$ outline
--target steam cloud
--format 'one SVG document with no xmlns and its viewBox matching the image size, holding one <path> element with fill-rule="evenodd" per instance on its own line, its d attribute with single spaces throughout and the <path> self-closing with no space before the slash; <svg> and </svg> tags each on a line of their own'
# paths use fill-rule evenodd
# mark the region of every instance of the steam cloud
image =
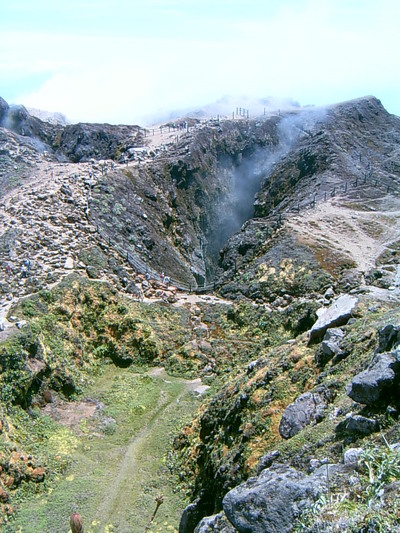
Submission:
<svg viewBox="0 0 400 533">
<path fill-rule="evenodd" d="M 278 126 L 279 142 L 277 147 L 258 148 L 248 157 L 243 158 L 239 165 L 234 165 L 231 159 L 223 160 L 220 171 L 226 175 L 224 181 L 226 188 L 225 193 L 220 203 L 220 207 L 215 226 L 208 235 L 208 254 L 215 258 L 218 257 L 219 252 L 231 236 L 239 230 L 245 222 L 254 216 L 254 202 L 256 193 L 260 191 L 263 185 L 271 174 L 274 168 L 302 137 L 310 135 L 317 125 L 326 119 L 326 108 L 313 108 L 290 113 L 283 117 Z"/>
</svg>

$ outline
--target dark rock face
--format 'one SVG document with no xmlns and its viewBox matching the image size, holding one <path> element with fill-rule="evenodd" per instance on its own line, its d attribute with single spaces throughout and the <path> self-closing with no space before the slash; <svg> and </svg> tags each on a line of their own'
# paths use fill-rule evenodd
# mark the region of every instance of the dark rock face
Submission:
<svg viewBox="0 0 400 533">
<path fill-rule="evenodd" d="M 387 352 L 391 351 L 391 350 L 396 348 L 400 343 L 400 325 L 387 324 L 386 326 L 381 329 L 378 333 L 379 337 L 379 342 L 377 350 L 378 353 Z"/>
<path fill-rule="evenodd" d="M 316 392 L 316 393 L 307 392 L 302 395 L 293 403 L 288 406 L 285 410 L 282 417 L 279 428 L 279 433 L 283 438 L 288 439 L 300 432 L 303 428 L 312 423 L 318 422 L 322 420 L 324 416 L 324 412 L 328 404 L 328 399 L 326 394 Z"/>
<path fill-rule="evenodd" d="M 116 160 L 120 159 L 122 152 L 126 152 L 129 148 L 129 141 L 132 146 L 136 146 L 142 144 L 142 138 L 139 126 L 114 126 L 107 124 L 92 124 L 78 123 L 80 124 L 69 125 L 64 128 L 59 143 L 59 150 L 62 152 L 73 162 L 88 161 L 93 158 L 98 159 L 111 159 Z"/>
<path fill-rule="evenodd" d="M 310 507 L 321 493 L 322 483 L 317 483 L 315 479 L 290 467 L 282 465 L 276 465 L 263 471 L 259 477 L 250 479 L 245 483 L 230 491 L 223 500 L 224 513 L 240 533 L 276 533 L 289 532 L 293 526 L 294 519 L 302 511 Z"/>
<path fill-rule="evenodd" d="M 379 425 L 377 421 L 360 415 L 351 415 L 336 426 L 336 432 L 359 436 L 366 436 L 379 430 Z"/>
<path fill-rule="evenodd" d="M 349 295 L 343 295 L 336 300 L 333 304 L 326 309 L 320 314 L 318 319 L 311 329 L 309 341 L 311 343 L 320 340 L 328 329 L 346 324 L 351 317 L 354 310 L 357 304 L 358 300 L 356 297 Z"/>
<path fill-rule="evenodd" d="M 179 533 L 193 533 L 196 527 L 199 523 L 201 519 L 206 513 L 204 509 L 200 500 L 196 500 L 198 501 L 192 503 L 185 508 L 182 515 L 179 526 Z"/>
<path fill-rule="evenodd" d="M 0 115 L 2 112 L 1 125 L 4 127 L 22 136 L 38 139 L 44 142 L 49 142 L 49 133 L 54 129 L 49 125 L 44 124 L 40 119 L 31 116 L 25 107 L 21 105 L 5 107 L 4 99 L 0 104 Z"/>
<path fill-rule="evenodd" d="M 393 397 L 396 396 L 397 389 L 397 385 L 400 379 L 400 353 L 396 351 L 392 353 L 377 354 L 368 369 L 355 376 L 346 390 L 347 394 L 355 401 L 367 405 L 373 405 L 381 403 L 389 404 Z"/>
</svg>

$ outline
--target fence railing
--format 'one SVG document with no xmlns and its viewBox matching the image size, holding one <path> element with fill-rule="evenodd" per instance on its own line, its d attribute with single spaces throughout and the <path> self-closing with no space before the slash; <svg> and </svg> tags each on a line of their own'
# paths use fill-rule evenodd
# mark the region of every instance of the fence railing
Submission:
<svg viewBox="0 0 400 533">
<path fill-rule="evenodd" d="M 101 229 L 97 224 L 97 233 L 105 242 L 122 256 L 139 274 L 148 275 L 154 280 L 161 282 L 163 281 L 161 274 L 152 267 L 137 254 L 126 250 L 119 244 L 112 239 L 105 230 Z M 178 289 L 186 292 L 205 293 L 215 290 L 215 284 L 213 283 L 200 285 L 193 279 L 193 283 L 189 283 L 173 278 L 175 277 L 168 276 L 171 285 Z"/>
<path fill-rule="evenodd" d="M 382 180 L 381 169 L 377 170 L 373 170 L 371 164 L 366 170 L 361 177 L 350 178 L 341 185 L 332 186 L 331 190 L 326 191 L 319 195 L 312 193 L 311 197 L 298 203 L 290 208 L 290 211 L 300 213 L 301 209 L 315 208 L 317 201 L 328 201 L 328 199 L 350 191 L 365 187 L 371 187 L 378 189 L 387 194 L 398 191 L 400 187 L 400 179 L 396 176 L 385 176 L 385 181 Z M 281 223 L 285 215 L 279 214 L 278 222 Z M 390 182 L 387 181 L 389 177 Z"/>
</svg>

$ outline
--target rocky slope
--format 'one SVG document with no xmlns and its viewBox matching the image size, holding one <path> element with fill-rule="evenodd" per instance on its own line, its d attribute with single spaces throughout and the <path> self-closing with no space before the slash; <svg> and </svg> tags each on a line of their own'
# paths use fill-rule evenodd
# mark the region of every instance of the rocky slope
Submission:
<svg viewBox="0 0 400 533">
<path fill-rule="evenodd" d="M 1 314 L 5 328 L 0 337 L 4 342 L 1 360 L 4 405 L 19 403 L 27 408 L 50 389 L 66 397 L 74 393 L 81 377 L 100 357 L 124 366 L 132 363 L 163 364 L 170 372 L 200 375 L 215 391 L 193 422 L 177 436 L 169 458 L 170 469 L 180 480 L 178 487 L 192 503 L 182 516 L 180 532 L 226 531 L 330 530 L 373 531 L 374 522 L 393 530 L 400 525 L 396 509 L 386 512 L 383 505 L 396 499 L 400 460 L 394 446 L 386 463 L 382 449 L 399 441 L 398 402 L 399 254 L 400 118 L 388 114 L 376 98 L 368 97 L 323 109 L 308 109 L 250 119 L 215 120 L 184 119 L 148 130 L 135 126 L 45 124 L 22 107 L 12 108 L 0 99 L 0 206 Z M 119 298 L 179 303 L 179 291 L 204 288 L 218 293 L 230 301 L 203 300 L 181 312 L 169 309 L 128 314 Z M 15 321 L 23 331 L 20 340 L 5 340 L 15 329 Z M 61 333 L 55 345 L 51 339 L 54 332 Z M 172 287 L 165 283 L 165 274 L 172 279 Z M 54 350 L 56 365 L 47 356 Z M 120 293 L 108 293 L 108 284 Z"/>
</svg>

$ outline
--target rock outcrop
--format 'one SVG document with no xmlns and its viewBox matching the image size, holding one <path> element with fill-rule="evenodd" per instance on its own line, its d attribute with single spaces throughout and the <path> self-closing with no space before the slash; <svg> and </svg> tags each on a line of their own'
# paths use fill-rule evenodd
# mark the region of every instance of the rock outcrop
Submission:
<svg viewBox="0 0 400 533">
<path fill-rule="evenodd" d="M 307 392 L 302 395 L 293 403 L 288 406 L 283 413 L 279 428 L 279 433 L 283 438 L 288 439 L 299 433 L 302 429 L 312 423 L 319 423 L 323 418 L 331 395 L 326 391 L 322 391 L 320 392 Z"/>
<path fill-rule="evenodd" d="M 354 401 L 371 406 L 382 403 L 387 405 L 393 400 L 397 401 L 398 390 L 398 386 L 400 379 L 400 353 L 396 351 L 391 353 L 377 354 L 372 362 L 366 370 L 356 375 L 346 389 L 348 394 Z"/>
<path fill-rule="evenodd" d="M 355 297 L 350 295 L 342 295 L 336 300 L 326 309 L 322 309 L 320 313 L 317 321 L 310 330 L 309 342 L 311 343 L 320 340 L 328 329 L 337 327 L 346 324 L 351 317 L 359 300 Z"/>
</svg>

